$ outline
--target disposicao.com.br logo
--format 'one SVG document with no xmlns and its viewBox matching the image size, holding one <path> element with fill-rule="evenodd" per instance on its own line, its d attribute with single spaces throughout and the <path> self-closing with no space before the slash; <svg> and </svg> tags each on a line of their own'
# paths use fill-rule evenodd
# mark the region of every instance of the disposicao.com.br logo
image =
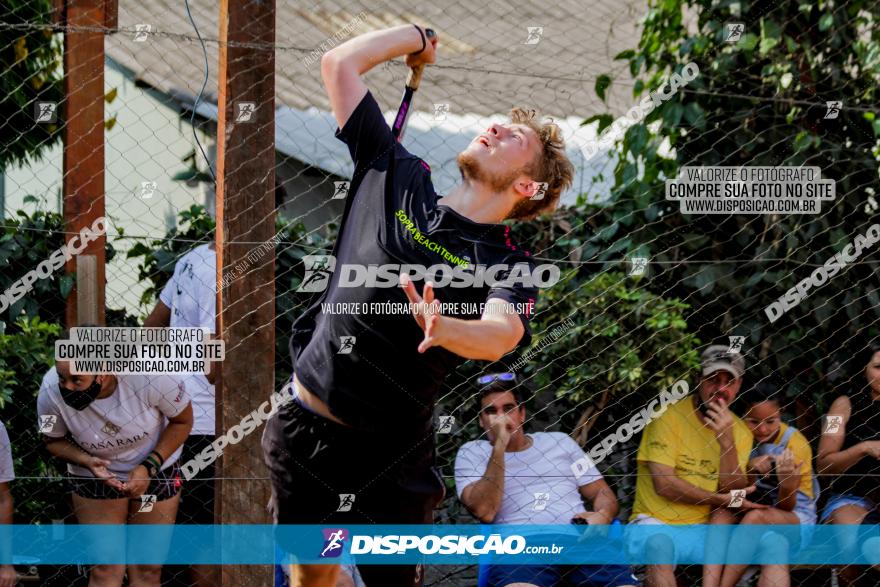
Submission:
<svg viewBox="0 0 880 587">
<path fill-rule="evenodd" d="M 430 280 L 435 288 L 444 287 L 460 288 L 475 287 L 512 287 L 518 285 L 535 288 L 550 288 L 560 280 L 561 270 L 553 264 L 532 265 L 525 262 L 507 264 L 455 266 L 436 264 L 427 267 L 419 264 L 387 264 L 377 265 L 345 264 L 337 265 L 335 255 L 305 255 L 303 259 L 305 273 L 297 292 L 320 292 L 326 289 L 333 275 L 338 275 L 337 287 L 346 288 L 368 287 L 381 288 L 399 287 L 400 275 L 407 274 L 413 281 Z"/>
<path fill-rule="evenodd" d="M 564 547 L 555 545 L 528 546 L 524 537 L 520 535 L 510 535 L 503 538 L 500 534 L 480 535 L 413 535 L 352 535 L 351 540 L 350 555 L 406 555 L 410 550 L 425 555 L 478 555 L 560 554 Z M 345 535 L 340 535 L 341 529 L 324 530 L 325 539 L 321 557 L 339 556 L 343 549 Z"/>
<path fill-rule="evenodd" d="M 344 550 L 345 541 L 348 537 L 348 530 L 336 528 L 338 529 L 323 529 L 324 543 L 321 551 L 319 555 L 320 558 L 335 558 L 340 556 Z"/>
</svg>

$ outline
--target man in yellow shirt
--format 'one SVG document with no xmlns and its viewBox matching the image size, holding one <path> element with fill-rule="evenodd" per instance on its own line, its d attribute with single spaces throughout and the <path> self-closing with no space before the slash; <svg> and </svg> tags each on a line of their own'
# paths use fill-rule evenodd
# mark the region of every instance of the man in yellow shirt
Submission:
<svg viewBox="0 0 880 587">
<path fill-rule="evenodd" d="M 696 393 L 670 406 L 664 414 L 646 427 L 638 451 L 638 473 L 635 502 L 630 524 L 663 525 L 734 523 L 734 517 L 728 507 L 752 508 L 763 507 L 742 498 L 740 493 L 730 491 L 745 488 L 750 484 L 746 471 L 753 438 L 745 424 L 728 410 L 740 389 L 745 369 L 744 358 L 721 344 L 707 347 L 701 356 L 701 378 Z M 654 534 L 647 541 L 644 548 L 659 560 L 703 560 L 705 540 L 673 540 L 662 534 Z M 675 587 L 674 564 L 656 564 L 647 566 L 646 584 L 653 587 Z M 704 568 L 704 585 L 717 585 L 720 578 L 720 565 Z M 643 546 L 635 540 L 630 543 L 637 552 Z"/>
</svg>

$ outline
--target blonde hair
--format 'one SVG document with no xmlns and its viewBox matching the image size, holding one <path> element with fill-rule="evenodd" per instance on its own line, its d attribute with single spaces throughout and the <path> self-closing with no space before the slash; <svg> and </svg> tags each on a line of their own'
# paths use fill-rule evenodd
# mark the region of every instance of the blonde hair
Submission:
<svg viewBox="0 0 880 587">
<path fill-rule="evenodd" d="M 550 118 L 546 123 L 539 121 L 535 110 L 526 110 L 514 107 L 510 112 L 511 123 L 529 126 L 537 135 L 541 143 L 541 153 L 530 163 L 523 167 L 522 173 L 527 175 L 537 182 L 548 183 L 543 199 L 537 200 L 526 199 L 519 202 L 508 215 L 508 219 L 531 220 L 541 214 L 555 210 L 562 192 L 573 184 L 574 167 L 566 155 L 561 130 Z"/>
</svg>

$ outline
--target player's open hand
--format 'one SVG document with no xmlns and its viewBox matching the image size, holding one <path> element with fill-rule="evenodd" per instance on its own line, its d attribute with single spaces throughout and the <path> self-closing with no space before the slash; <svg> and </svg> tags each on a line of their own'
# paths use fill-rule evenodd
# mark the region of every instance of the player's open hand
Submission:
<svg viewBox="0 0 880 587">
<path fill-rule="evenodd" d="M 107 460 L 93 455 L 88 455 L 83 464 L 97 479 L 101 479 L 107 485 L 121 491 L 124 489 L 124 485 L 114 474 L 109 471 L 108 467 L 111 463 Z"/>
<path fill-rule="evenodd" d="M 433 285 L 426 282 L 423 292 L 423 297 L 419 295 L 413 282 L 407 274 L 400 274 L 400 285 L 403 289 L 409 301 L 412 314 L 424 333 L 425 337 L 418 347 L 419 353 L 423 353 L 433 346 L 442 346 L 442 337 L 445 331 L 443 317 L 440 313 L 440 302 L 434 298 Z"/>
</svg>

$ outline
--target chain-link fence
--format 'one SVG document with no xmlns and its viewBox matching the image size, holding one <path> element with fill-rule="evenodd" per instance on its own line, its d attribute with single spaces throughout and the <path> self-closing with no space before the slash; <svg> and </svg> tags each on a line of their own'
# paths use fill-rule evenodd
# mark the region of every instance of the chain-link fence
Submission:
<svg viewBox="0 0 880 587">
<path fill-rule="evenodd" d="M 46 444 L 45 416 L 62 422 L 74 412 L 38 410 L 36 396 L 56 394 L 54 341 L 68 325 L 70 291 L 85 289 L 69 260 L 39 271 L 95 214 L 66 185 L 88 186 L 90 166 L 76 160 L 75 137 L 63 133 L 83 112 L 72 109 L 65 74 L 103 79 L 103 215 L 106 222 L 106 325 L 216 327 L 218 289 L 224 306 L 243 303 L 258 289 L 274 287 L 275 384 L 280 391 L 293 374 L 289 342 L 295 323 L 312 306 L 335 338 L 336 363 L 349 367 L 365 349 L 339 327 L 326 290 L 311 288 L 316 261 L 337 254 L 344 238 L 388 242 L 344 221 L 364 177 L 341 139 L 321 70 L 322 56 L 359 34 L 415 23 L 438 34 L 437 62 L 426 68 L 401 145 L 422 161 L 435 193 L 462 201 L 460 156 L 478 136 L 504 132 L 511 107 L 533 108 L 559 125 L 574 175 L 558 209 L 529 222 L 506 222 L 503 245 L 559 272 L 540 292 L 533 312 L 522 312 L 531 339 L 495 362 L 477 350 L 450 351 L 469 360 L 436 359 L 453 367 L 434 397 L 409 413 L 431 413 L 431 430 L 386 447 L 390 460 L 403 459 L 417 446 L 431 446 L 446 493 L 432 513 L 437 524 L 568 524 L 575 518 L 616 526 L 709 524 L 770 525 L 877 524 L 880 443 L 880 347 L 871 346 L 880 312 L 876 261 L 880 58 L 878 2 L 740 3 L 689 1 L 444 4 L 337 2 L 275 4 L 275 44 L 228 43 L 218 32 L 225 12 L 209 1 L 95 3 L 104 19 L 88 27 L 65 20 L 65 2 L 5 0 L 0 27 L 2 142 L 0 297 L 0 412 L 9 435 L 15 474 L 9 481 L 16 524 L 62 524 L 98 522 L 71 498 L 71 479 L 88 480 L 91 469 L 71 471 Z M 266 484 L 269 476 L 259 443 L 243 443 L 231 458 L 253 474 L 227 476 L 204 455 L 235 423 L 207 376 L 193 375 L 182 384 L 193 404 L 193 427 L 155 513 L 179 498 L 176 523 L 228 522 L 220 495 Z M 224 236 L 223 246 L 242 252 L 231 266 L 217 267 L 216 225 L 248 210 L 223 210 L 217 184 L 235 185 L 236 168 L 220 167 L 217 132 L 272 119 L 251 133 L 275 133 L 273 190 L 275 235 L 266 241 Z M 842 565 L 783 564 L 751 568 L 678 565 L 678 584 L 734 585 L 743 575 L 755 584 L 874 585 L 879 575 L 866 562 L 880 553 L 841 538 Z M 582 569 L 429 564 L 425 585 L 625 583 L 669 585 L 671 566 L 610 567 L 588 580 Z M 274 115 L 260 119 L 258 98 L 221 105 L 223 57 L 230 47 L 274 54 Z M 372 66 L 362 78 L 391 125 L 409 72 L 401 57 Z M 180 415 L 156 402 L 143 411 L 124 411 L 82 426 L 96 444 L 126 435 L 128 426 L 149 412 L 163 431 Z M 87 567 L 39 567 L 39 559 L 20 559 L 17 569 L 48 585 L 86 582 Z M 220 584 L 216 568 L 165 566 L 162 584 Z M 327 486 L 328 496 L 302 496 L 318 505 L 338 500 L 325 519 L 358 506 L 358 490 Z M 83 63 L 80 32 L 103 36 L 103 68 Z M 366 411 L 405 394 L 372 388 L 360 390 Z M 240 369 L 261 325 L 244 320 L 256 334 L 226 347 Z M 269 393 L 226 388 L 257 410 Z M 253 275 L 274 258 L 274 283 L 258 283 Z M 363 491 L 395 475 L 377 464 Z M 359 340 L 389 344 L 378 326 Z M 189 479 L 184 468 L 202 455 L 197 479 Z M 123 389 L 137 390 L 137 376 L 118 376 Z M 420 235 L 441 243 L 443 234 L 422 225 Z M 243 505 L 268 522 L 264 502 Z M 64 429 L 86 453 L 89 449 L 70 424 Z M 364 313 L 361 324 L 397 324 Z M 689 559 L 679 546 L 664 561 Z M 90 489 L 73 490 L 80 498 L 99 499 Z M 510 434 L 494 423 L 505 412 Z M 809 548 L 807 529 L 795 548 Z"/>
</svg>

